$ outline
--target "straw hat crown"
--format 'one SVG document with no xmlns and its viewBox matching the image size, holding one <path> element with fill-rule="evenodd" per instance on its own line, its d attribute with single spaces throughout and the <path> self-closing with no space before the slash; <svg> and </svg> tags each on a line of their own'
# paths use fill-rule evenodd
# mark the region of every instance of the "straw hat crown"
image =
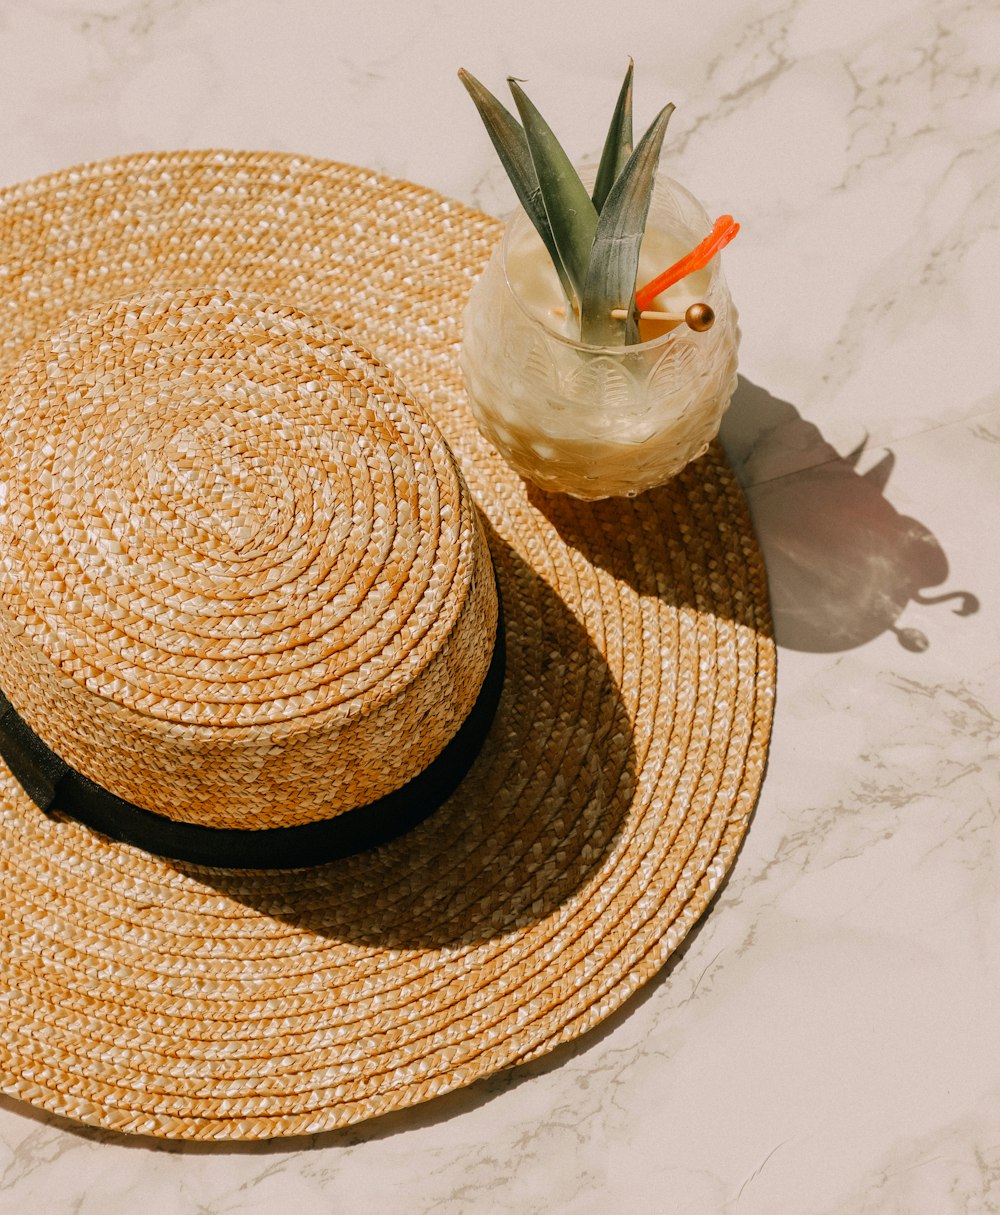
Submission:
<svg viewBox="0 0 1000 1215">
<path fill-rule="evenodd" d="M 0 530 L 0 682 L 23 719 L 73 767 L 121 798 L 176 821 L 227 828 L 295 827 L 365 805 L 402 786 L 438 755 L 467 716 L 486 674 L 497 624 L 496 590 L 484 537 L 462 476 L 437 428 L 376 359 L 331 327 L 262 297 L 221 290 L 152 293 L 101 304 L 34 342 L 1 381 Z"/>
</svg>

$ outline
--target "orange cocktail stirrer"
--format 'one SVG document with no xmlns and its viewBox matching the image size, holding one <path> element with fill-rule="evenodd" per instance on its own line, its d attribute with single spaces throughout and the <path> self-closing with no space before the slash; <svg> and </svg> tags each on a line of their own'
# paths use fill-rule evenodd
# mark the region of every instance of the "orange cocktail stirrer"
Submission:
<svg viewBox="0 0 1000 1215">
<path fill-rule="evenodd" d="M 690 252 L 636 292 L 636 308 L 641 311 L 649 308 L 656 296 L 688 275 L 702 268 L 735 237 L 741 226 L 729 215 L 723 215 L 716 220 L 711 233 Z"/>
</svg>

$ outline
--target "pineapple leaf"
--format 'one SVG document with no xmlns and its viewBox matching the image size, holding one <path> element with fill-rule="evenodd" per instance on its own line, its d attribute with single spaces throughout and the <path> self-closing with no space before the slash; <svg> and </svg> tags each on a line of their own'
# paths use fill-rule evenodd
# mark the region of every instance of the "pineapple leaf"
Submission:
<svg viewBox="0 0 1000 1215">
<path fill-rule="evenodd" d="M 582 297 L 581 320 L 581 340 L 595 345 L 622 345 L 638 342 L 638 317 L 635 301 L 635 289 L 639 252 L 647 218 L 655 175 L 666 128 L 675 106 L 668 104 L 658 115 L 645 133 L 609 192 L 600 216 Z M 610 315 L 613 309 L 627 309 L 627 317 L 618 320 Z"/>
<path fill-rule="evenodd" d="M 522 206 L 538 232 L 553 262 L 567 297 L 576 298 L 555 244 L 523 128 L 497 98 L 468 71 L 460 69 L 458 75 L 476 106 L 486 129 Z"/>
<path fill-rule="evenodd" d="M 605 142 L 593 191 L 592 198 L 596 210 L 600 213 L 613 184 L 622 170 L 633 150 L 632 102 L 634 62 L 630 57 L 624 81 L 621 88 Z"/>
<path fill-rule="evenodd" d="M 586 278 L 592 244 L 597 227 L 597 212 L 576 170 L 549 126 L 515 79 L 507 78 L 519 112 L 555 245 L 573 289 L 569 300 L 578 308 Z"/>
</svg>

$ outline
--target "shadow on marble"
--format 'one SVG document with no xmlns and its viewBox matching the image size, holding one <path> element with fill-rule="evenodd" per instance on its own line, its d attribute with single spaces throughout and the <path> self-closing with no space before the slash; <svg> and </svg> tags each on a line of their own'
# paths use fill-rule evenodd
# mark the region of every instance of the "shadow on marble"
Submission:
<svg viewBox="0 0 1000 1215">
<path fill-rule="evenodd" d="M 891 451 L 864 475 L 856 471 L 866 444 L 843 457 L 827 443 L 816 426 L 802 418 L 796 408 L 742 377 L 719 436 L 748 497 L 754 524 L 767 567 L 776 641 L 788 649 L 813 652 L 838 652 L 857 647 L 890 630 L 904 648 L 920 653 L 932 643 L 924 633 L 899 622 L 908 604 L 951 604 L 956 615 L 967 616 L 979 610 L 978 598 L 966 590 L 953 590 L 929 596 L 925 590 L 943 586 L 950 569 L 944 549 L 925 525 L 896 511 L 884 493 L 896 460 Z"/>
</svg>

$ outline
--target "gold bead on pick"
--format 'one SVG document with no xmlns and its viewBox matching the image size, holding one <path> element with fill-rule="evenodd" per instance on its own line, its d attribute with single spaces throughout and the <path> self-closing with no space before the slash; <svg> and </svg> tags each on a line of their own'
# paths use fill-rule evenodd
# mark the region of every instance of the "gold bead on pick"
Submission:
<svg viewBox="0 0 1000 1215">
<path fill-rule="evenodd" d="M 685 321 L 692 330 L 702 332 L 711 328 L 714 323 L 715 317 L 714 310 L 707 304 L 702 302 L 690 305 L 686 310 L 684 316 Z"/>
</svg>

